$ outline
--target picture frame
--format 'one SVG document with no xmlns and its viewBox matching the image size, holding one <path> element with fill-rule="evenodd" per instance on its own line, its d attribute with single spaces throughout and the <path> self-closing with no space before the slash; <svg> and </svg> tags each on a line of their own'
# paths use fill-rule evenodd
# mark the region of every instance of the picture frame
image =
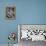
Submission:
<svg viewBox="0 0 46 46">
<path fill-rule="evenodd" d="M 6 17 L 5 15 L 6 19 L 11 20 L 15 20 L 16 18 L 16 7 L 14 6 L 7 6 L 6 9 Z"/>
</svg>

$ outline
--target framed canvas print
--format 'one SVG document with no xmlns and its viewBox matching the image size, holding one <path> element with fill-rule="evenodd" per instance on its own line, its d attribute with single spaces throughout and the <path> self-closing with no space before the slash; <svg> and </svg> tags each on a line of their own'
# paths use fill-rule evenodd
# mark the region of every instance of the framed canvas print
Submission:
<svg viewBox="0 0 46 46">
<path fill-rule="evenodd" d="M 17 27 L 21 29 L 17 29 L 20 31 L 20 40 L 26 39 L 25 40 L 38 41 L 46 41 L 46 25 L 35 25 L 31 24 L 33 25 L 29 24 L 22 24 L 21 26 L 21 24 Z"/>
<path fill-rule="evenodd" d="M 20 46 L 28 46 L 26 45 L 31 46 L 33 42 L 37 43 L 41 42 L 39 43 L 44 42 L 46 42 L 46 25 L 42 24 L 19 24 L 18 27 L 18 41 L 20 42 Z"/>
<path fill-rule="evenodd" d="M 16 16 L 16 7 L 12 6 L 13 7 L 8 6 L 10 7 L 6 7 L 6 19 L 13 20 L 15 20 Z"/>
</svg>

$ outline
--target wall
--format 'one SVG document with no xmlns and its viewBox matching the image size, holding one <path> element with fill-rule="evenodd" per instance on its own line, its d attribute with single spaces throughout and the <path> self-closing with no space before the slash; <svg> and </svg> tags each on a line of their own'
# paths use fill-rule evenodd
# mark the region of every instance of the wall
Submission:
<svg viewBox="0 0 46 46">
<path fill-rule="evenodd" d="M 13 31 L 11 32 L 18 32 L 17 29 L 17 24 L 46 24 L 46 0 L 0 0 L 0 44 L 3 43 L 8 43 L 8 41 L 7 37 L 9 33 L 9 32 Z M 15 5 L 16 7 L 16 20 L 10 21 L 6 20 L 5 17 L 5 10 L 6 6 L 8 6 L 9 5 Z M 17 43 L 17 40 L 16 41 Z"/>
<path fill-rule="evenodd" d="M 4 1 L 3 0 L 0 0 L 0 44 L 7 44 L 10 41 L 8 40 L 8 35 L 10 32 L 16 32 L 16 35 L 17 35 L 17 29 L 16 28 L 17 28 L 17 19 L 16 20 L 12 20 L 10 21 L 10 20 L 9 21 L 5 19 L 5 15 L 6 15 L 6 7 L 10 5 L 15 5 L 16 6 L 16 3 L 15 3 L 16 1 L 15 0 L 12 1 L 11 0 L 4 0 Z M 16 41 L 15 42 L 17 43 L 18 42 L 16 38 Z M 17 17 L 16 17 L 17 18 Z"/>
<path fill-rule="evenodd" d="M 17 12 L 18 13 L 17 16 L 18 16 L 20 21 L 19 22 L 19 23 L 24 24 L 46 24 L 46 0 L 20 0 L 16 2 Z M 18 9 L 18 7 L 19 7 L 19 8 Z"/>
</svg>

